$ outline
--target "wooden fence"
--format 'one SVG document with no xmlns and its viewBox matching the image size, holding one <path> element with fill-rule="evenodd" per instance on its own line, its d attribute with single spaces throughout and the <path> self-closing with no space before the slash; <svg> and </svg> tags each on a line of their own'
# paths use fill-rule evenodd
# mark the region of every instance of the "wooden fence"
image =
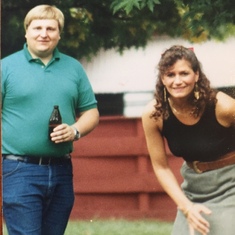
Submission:
<svg viewBox="0 0 235 235">
<path fill-rule="evenodd" d="M 154 218 L 164 220 L 173 220 L 176 212 L 176 206 L 168 196 L 164 193 L 153 172 L 147 150 L 141 122 L 141 118 L 107 117 L 102 117 L 99 126 L 89 135 L 76 142 L 73 157 L 74 172 L 75 204 L 71 215 L 71 219 L 90 219 L 99 217 L 104 218 L 116 217 L 121 218 Z M 181 178 L 179 171 L 182 161 L 169 153 L 169 161 L 180 183 Z"/>
</svg>

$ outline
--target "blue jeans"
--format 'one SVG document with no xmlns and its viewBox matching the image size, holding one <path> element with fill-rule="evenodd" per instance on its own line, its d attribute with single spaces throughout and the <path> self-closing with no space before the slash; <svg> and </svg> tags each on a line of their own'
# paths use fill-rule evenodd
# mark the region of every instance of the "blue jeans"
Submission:
<svg viewBox="0 0 235 235">
<path fill-rule="evenodd" d="M 63 235 L 73 206 L 74 200 L 72 165 L 70 160 L 66 163 L 62 165 L 39 165 L 15 161 L 13 160 L 3 159 L 3 213 L 9 235 Z"/>
</svg>

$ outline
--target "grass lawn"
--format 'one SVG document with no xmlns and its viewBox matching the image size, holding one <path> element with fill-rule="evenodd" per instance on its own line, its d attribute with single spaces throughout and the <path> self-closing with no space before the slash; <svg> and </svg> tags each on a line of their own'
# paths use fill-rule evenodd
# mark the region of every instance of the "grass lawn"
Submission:
<svg viewBox="0 0 235 235">
<path fill-rule="evenodd" d="M 162 222 L 151 220 L 134 220 L 134 221 L 115 219 L 108 220 L 102 220 L 80 221 L 70 221 L 66 230 L 65 235 L 170 235 L 172 227 L 172 223 Z"/>
<path fill-rule="evenodd" d="M 84 221 L 80 220 L 76 221 L 69 221 L 66 231 L 64 235 L 170 235 L 172 227 L 172 223 L 162 222 L 151 220 L 135 220 L 133 221 L 116 219 L 102 220 L 98 219 L 98 220 L 95 219 L 90 221 Z M 4 225 L 4 231 L 3 235 L 7 235 L 6 229 Z"/>
</svg>

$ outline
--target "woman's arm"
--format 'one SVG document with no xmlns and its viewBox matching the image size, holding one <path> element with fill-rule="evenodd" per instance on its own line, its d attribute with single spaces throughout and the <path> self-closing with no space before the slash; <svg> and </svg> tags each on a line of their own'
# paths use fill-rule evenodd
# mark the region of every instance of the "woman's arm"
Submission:
<svg viewBox="0 0 235 235">
<path fill-rule="evenodd" d="M 176 204 L 180 210 L 184 213 L 192 227 L 197 230 L 203 234 L 207 234 L 209 226 L 209 223 L 199 214 L 202 212 L 209 214 L 211 211 L 202 205 L 194 205 L 185 195 L 179 185 L 172 171 L 169 166 L 165 149 L 164 141 L 161 133 L 162 129 L 162 118 L 155 120 L 154 118 L 150 118 L 151 113 L 154 111 L 154 105 L 155 101 L 151 101 L 147 106 L 144 112 L 142 117 L 142 121 L 148 149 L 150 156 L 154 172 L 159 182 L 165 191 L 172 199 Z"/>
</svg>

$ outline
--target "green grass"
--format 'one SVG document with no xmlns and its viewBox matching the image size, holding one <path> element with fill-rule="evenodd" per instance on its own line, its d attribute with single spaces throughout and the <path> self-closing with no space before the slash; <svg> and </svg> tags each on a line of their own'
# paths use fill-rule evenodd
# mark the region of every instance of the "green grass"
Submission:
<svg viewBox="0 0 235 235">
<path fill-rule="evenodd" d="M 133 220 L 133 221 L 121 219 L 111 219 L 107 220 L 96 219 L 87 221 L 80 220 L 76 221 L 69 221 L 66 231 L 64 235 L 171 235 L 172 223 L 162 222 L 157 221 L 153 220 Z M 4 231 L 3 235 L 7 235 L 6 229 L 4 225 Z"/>
<path fill-rule="evenodd" d="M 143 220 L 133 221 L 125 220 L 112 219 L 108 220 L 102 220 L 80 221 L 70 221 L 66 230 L 65 235 L 171 235 L 172 223 L 153 221 L 155 220 Z"/>
</svg>

